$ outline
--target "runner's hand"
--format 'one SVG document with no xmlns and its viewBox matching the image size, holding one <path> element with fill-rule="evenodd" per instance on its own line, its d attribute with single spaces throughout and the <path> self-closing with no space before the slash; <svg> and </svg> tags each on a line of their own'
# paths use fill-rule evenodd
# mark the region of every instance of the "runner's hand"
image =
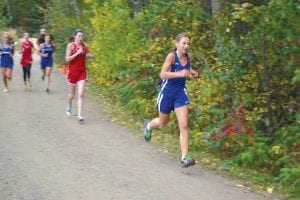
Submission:
<svg viewBox="0 0 300 200">
<path fill-rule="evenodd" d="M 92 54 L 90 53 L 88 53 L 87 56 L 89 58 L 93 58 Z"/>
<path fill-rule="evenodd" d="M 77 55 L 81 54 L 83 51 L 82 47 L 81 49 L 80 47 L 77 52 Z"/>
<path fill-rule="evenodd" d="M 185 69 L 183 71 L 182 69 L 179 73 L 181 78 L 182 77 L 187 77 L 190 73 L 190 71 Z"/>
<path fill-rule="evenodd" d="M 199 73 L 193 70 L 191 71 L 191 75 L 195 78 L 199 77 Z"/>
</svg>

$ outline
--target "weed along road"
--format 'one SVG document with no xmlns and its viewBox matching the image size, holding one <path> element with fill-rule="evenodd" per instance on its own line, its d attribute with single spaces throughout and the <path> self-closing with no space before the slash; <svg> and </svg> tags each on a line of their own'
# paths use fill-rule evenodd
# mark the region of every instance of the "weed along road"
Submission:
<svg viewBox="0 0 300 200">
<path fill-rule="evenodd" d="M 230 180 L 203 169 L 200 165 L 185 169 L 181 168 L 179 161 L 171 155 L 162 152 L 148 143 L 144 142 L 142 137 L 138 137 L 123 127 L 114 123 L 102 114 L 101 107 L 96 105 L 91 99 L 87 98 L 84 107 L 85 124 L 78 124 L 75 116 L 67 117 L 65 113 L 67 86 L 65 79 L 57 70 L 52 73 L 51 93 L 47 94 L 42 80 L 37 56 L 34 57 L 35 62 L 32 68 L 32 91 L 23 91 L 22 70 L 19 64 L 19 55 L 16 55 L 13 79 L 10 85 L 11 92 L 2 93 L 3 85 L 1 83 L 0 102 L 0 200 L 7 200 L 89 200 L 124 199 L 183 200 L 250 200 L 275 199 L 264 194 L 259 194 L 237 186 L 236 182 Z"/>
</svg>

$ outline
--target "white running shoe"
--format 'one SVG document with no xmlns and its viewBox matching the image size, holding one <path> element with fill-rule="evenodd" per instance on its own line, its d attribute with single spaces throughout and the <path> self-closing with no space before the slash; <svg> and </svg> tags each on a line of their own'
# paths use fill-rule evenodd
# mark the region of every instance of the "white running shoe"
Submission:
<svg viewBox="0 0 300 200">
<path fill-rule="evenodd" d="M 80 123 L 84 123 L 84 118 L 82 116 L 78 116 L 77 119 L 78 122 Z"/>
<path fill-rule="evenodd" d="M 66 114 L 69 116 L 73 115 L 72 114 L 72 108 L 69 104 L 66 109 Z"/>
</svg>

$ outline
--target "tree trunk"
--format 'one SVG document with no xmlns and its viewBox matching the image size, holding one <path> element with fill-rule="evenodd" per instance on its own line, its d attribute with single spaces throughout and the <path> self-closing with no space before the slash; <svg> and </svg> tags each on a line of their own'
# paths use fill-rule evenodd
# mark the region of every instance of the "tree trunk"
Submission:
<svg viewBox="0 0 300 200">
<path fill-rule="evenodd" d="M 11 12 L 11 8 L 10 3 L 8 0 L 4 1 L 6 2 L 6 14 L 10 22 L 12 21 L 13 17 Z"/>
<path fill-rule="evenodd" d="M 132 9 L 132 16 L 133 18 L 137 16 L 140 11 L 148 4 L 148 1 L 146 0 L 128 0 L 128 2 L 130 6 Z"/>
<path fill-rule="evenodd" d="M 81 15 L 80 9 L 79 9 L 77 0 L 73 0 L 72 4 L 73 2 L 75 16 L 78 18 L 80 18 L 80 13 Z"/>
<path fill-rule="evenodd" d="M 212 15 L 214 16 L 221 11 L 221 5 L 220 0 L 211 0 L 211 5 Z"/>
</svg>

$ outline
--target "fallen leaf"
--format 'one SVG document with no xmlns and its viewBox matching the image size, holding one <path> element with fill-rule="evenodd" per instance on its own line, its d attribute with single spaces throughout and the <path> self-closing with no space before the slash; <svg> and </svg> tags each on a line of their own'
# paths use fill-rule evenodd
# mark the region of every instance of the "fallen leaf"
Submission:
<svg viewBox="0 0 300 200">
<path fill-rule="evenodd" d="M 273 192 L 274 188 L 270 187 L 268 187 L 267 190 L 267 192 L 271 194 Z"/>
<path fill-rule="evenodd" d="M 244 185 L 240 184 L 236 184 L 236 187 L 244 187 Z"/>
</svg>

